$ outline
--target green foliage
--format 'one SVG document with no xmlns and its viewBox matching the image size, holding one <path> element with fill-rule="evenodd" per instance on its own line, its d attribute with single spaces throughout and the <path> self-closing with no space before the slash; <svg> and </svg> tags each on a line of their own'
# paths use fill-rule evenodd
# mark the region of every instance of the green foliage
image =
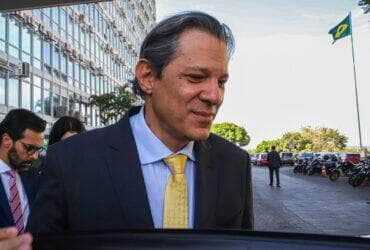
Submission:
<svg viewBox="0 0 370 250">
<path fill-rule="evenodd" d="M 232 123 L 226 122 L 218 124 L 213 124 L 211 128 L 211 132 L 220 136 L 230 141 L 239 145 L 240 146 L 244 146 L 248 145 L 250 141 L 250 137 L 247 132 L 244 128 Z"/>
<path fill-rule="evenodd" d="M 311 127 L 304 127 L 298 132 L 289 132 L 285 133 L 282 137 L 274 140 L 265 140 L 258 144 L 256 148 L 256 152 L 265 152 L 270 149 L 272 145 L 276 146 L 278 151 L 283 151 L 300 152 L 305 151 L 318 152 L 327 151 L 331 152 L 342 151 L 346 146 L 347 141 L 347 137 L 339 133 L 339 131 L 330 128 L 320 127 L 313 128 Z M 295 147 L 293 149 L 289 149 L 289 144 L 291 144 Z"/>
<path fill-rule="evenodd" d="M 128 85 L 124 85 L 118 87 L 112 92 L 101 95 L 92 95 L 90 98 L 90 104 L 98 107 L 99 109 L 101 122 L 106 126 L 111 120 L 120 118 L 134 105 L 135 100 L 132 94 L 128 89 Z"/>
</svg>

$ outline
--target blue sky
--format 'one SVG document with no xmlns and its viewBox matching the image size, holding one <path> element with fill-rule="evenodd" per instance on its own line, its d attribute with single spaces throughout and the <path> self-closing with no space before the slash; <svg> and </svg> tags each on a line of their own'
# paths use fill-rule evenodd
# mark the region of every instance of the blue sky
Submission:
<svg viewBox="0 0 370 250">
<path fill-rule="evenodd" d="M 234 33 L 236 44 L 235 54 L 229 66 L 231 76 L 226 89 L 225 100 L 215 122 L 230 121 L 245 127 L 252 138 L 249 148 L 254 148 L 261 140 L 277 138 L 287 131 L 298 130 L 304 126 L 324 126 L 337 129 L 349 137 L 349 145 L 358 145 L 358 138 L 356 118 L 351 50 L 350 41 L 348 37 L 332 45 L 328 31 L 345 17 L 349 11 L 353 12 L 354 37 L 362 132 L 364 145 L 370 145 L 370 89 L 370 73 L 368 69 L 370 62 L 370 31 L 369 27 L 370 15 L 363 15 L 356 1 L 344 0 L 273 0 L 239 1 L 234 0 L 222 1 L 187 1 L 157 0 L 157 20 L 180 11 L 197 10 L 208 12 L 229 25 Z"/>
</svg>

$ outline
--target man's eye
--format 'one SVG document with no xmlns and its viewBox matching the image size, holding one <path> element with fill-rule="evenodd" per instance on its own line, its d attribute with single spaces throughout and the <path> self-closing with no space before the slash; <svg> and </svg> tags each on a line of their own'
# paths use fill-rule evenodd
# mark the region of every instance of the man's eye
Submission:
<svg viewBox="0 0 370 250">
<path fill-rule="evenodd" d="M 219 86 L 224 87 L 227 81 L 228 80 L 219 80 Z"/>
<path fill-rule="evenodd" d="M 198 75 L 188 75 L 187 77 L 190 82 L 194 83 L 198 83 L 202 82 L 205 78 L 204 76 Z"/>
</svg>

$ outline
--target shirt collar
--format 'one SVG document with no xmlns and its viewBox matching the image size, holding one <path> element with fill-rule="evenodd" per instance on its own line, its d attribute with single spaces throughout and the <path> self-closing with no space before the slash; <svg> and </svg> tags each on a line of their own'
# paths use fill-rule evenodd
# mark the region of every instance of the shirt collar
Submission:
<svg viewBox="0 0 370 250">
<path fill-rule="evenodd" d="M 1 158 L 0 160 L 0 174 L 5 173 L 11 170 L 11 169 L 8 164 L 6 164 Z"/>
<path fill-rule="evenodd" d="M 177 152 L 173 152 L 161 141 L 156 136 L 151 130 L 147 124 L 144 117 L 144 105 L 138 114 L 130 117 L 130 122 L 135 139 L 136 144 L 138 151 L 141 164 L 147 164 L 156 162 L 161 160 L 164 158 L 174 154 L 183 154 L 187 156 L 190 160 L 195 161 L 195 157 L 193 151 L 194 141 L 189 142 L 187 145 Z"/>
</svg>

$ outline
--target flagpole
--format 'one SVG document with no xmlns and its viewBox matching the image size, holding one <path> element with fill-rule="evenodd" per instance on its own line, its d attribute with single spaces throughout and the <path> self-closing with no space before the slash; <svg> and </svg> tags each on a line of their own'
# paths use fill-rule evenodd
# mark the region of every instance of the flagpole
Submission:
<svg viewBox="0 0 370 250">
<path fill-rule="evenodd" d="M 361 150 L 363 146 L 362 143 L 361 128 L 360 121 L 359 106 L 358 97 L 357 84 L 356 73 L 355 60 L 354 53 L 353 38 L 352 19 L 351 15 L 351 11 L 349 12 L 350 20 L 350 25 L 351 33 L 350 31 L 351 37 L 352 54 L 353 66 L 354 77 L 355 93 L 356 100 L 357 116 L 358 129 L 359 135 L 359 140 L 360 148 Z"/>
</svg>

